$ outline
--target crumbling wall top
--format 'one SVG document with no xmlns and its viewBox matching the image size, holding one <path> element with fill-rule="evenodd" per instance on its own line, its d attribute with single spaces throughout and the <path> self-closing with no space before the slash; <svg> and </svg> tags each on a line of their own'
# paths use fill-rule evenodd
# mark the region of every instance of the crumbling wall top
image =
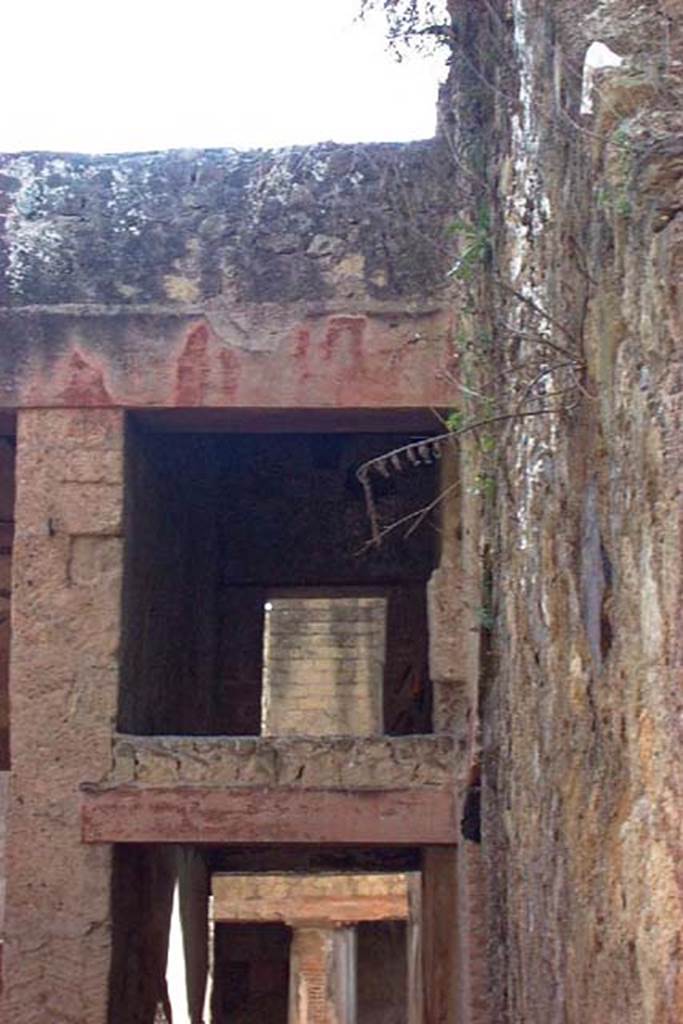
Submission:
<svg viewBox="0 0 683 1024">
<path fill-rule="evenodd" d="M 0 407 L 51 405 L 314 407 L 448 405 L 447 366 L 452 344 L 444 317 L 448 262 L 446 227 L 452 189 L 445 150 L 438 140 L 403 144 L 338 145 L 333 143 L 271 151 L 210 150 L 103 156 L 24 154 L 0 156 Z"/>
<path fill-rule="evenodd" d="M 0 180 L 4 209 L 0 263 L 0 305 L 109 304 L 129 306 L 151 303 L 175 308 L 192 306 L 227 295 L 237 302 L 326 301 L 334 297 L 386 301 L 433 294 L 444 285 L 436 240 L 441 235 L 447 202 L 445 158 L 437 142 L 403 144 L 339 145 L 332 143 L 270 151 L 207 150 L 104 156 L 25 154 L 0 157 Z"/>
</svg>

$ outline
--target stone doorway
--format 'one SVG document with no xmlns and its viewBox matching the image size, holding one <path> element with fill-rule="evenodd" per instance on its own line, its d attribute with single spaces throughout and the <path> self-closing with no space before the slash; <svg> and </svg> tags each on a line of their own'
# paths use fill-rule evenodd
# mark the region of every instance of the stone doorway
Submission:
<svg viewBox="0 0 683 1024">
<path fill-rule="evenodd" d="M 258 875 L 215 874 L 212 880 L 211 914 L 214 934 L 219 938 L 222 927 L 230 928 L 233 947 L 255 942 L 260 958 L 267 951 L 268 959 L 252 959 L 249 971 L 230 970 L 217 952 L 221 944 L 215 943 L 213 1018 L 219 1024 L 247 1024 L 244 1009 L 248 1004 L 265 1024 L 420 1024 L 422 1017 L 420 878 L 418 873 L 380 874 L 319 874 L 271 873 Z M 224 993 L 232 984 L 233 1006 L 225 1007 Z M 235 989 L 244 993 L 241 1001 L 234 1002 Z"/>
</svg>

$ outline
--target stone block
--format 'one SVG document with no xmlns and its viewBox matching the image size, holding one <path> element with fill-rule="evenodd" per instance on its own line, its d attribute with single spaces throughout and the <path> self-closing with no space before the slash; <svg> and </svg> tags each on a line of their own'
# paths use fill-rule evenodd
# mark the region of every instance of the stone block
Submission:
<svg viewBox="0 0 683 1024">
<path fill-rule="evenodd" d="M 123 490 L 121 484 L 75 483 L 65 483 L 60 486 L 58 491 L 59 511 L 56 526 L 70 535 L 92 535 L 119 536 L 122 532 L 123 508 Z"/>
</svg>

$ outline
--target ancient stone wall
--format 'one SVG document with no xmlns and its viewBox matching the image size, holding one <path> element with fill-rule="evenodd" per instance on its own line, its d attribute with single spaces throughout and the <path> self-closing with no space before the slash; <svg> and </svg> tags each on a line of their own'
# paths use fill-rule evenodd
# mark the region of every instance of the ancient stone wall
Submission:
<svg viewBox="0 0 683 1024">
<path fill-rule="evenodd" d="M 0 439 L 0 771 L 8 771 L 10 766 L 9 677 L 10 638 L 11 558 L 14 532 L 15 470 L 14 443 L 12 436 Z"/>
<path fill-rule="evenodd" d="M 3 210 L 0 237 L 0 369 L 3 405 L 36 404 L 219 407 L 421 406 L 447 399 L 450 322 L 441 315 L 448 244 L 443 230 L 449 206 L 448 165 L 441 145 L 427 142 L 404 145 L 344 146 L 329 144 L 270 152 L 217 151 L 97 157 L 28 154 L 0 159 Z"/>
<path fill-rule="evenodd" d="M 115 718 L 119 629 L 123 494 L 123 421 L 119 410 L 24 410 L 19 417 L 17 440 L 17 523 L 14 552 L 12 664 L 12 780 L 7 851 L 8 898 L 5 919 L 5 983 L 0 1006 L 2 1021 L 49 1019 L 56 1022 L 106 1020 L 107 982 L 110 951 L 110 848 L 87 849 L 80 841 L 79 787 L 85 772 L 96 778 L 106 772 L 111 759 L 111 733 Z"/>
<path fill-rule="evenodd" d="M 18 411 L 17 508 L 10 686 L 13 772 L 7 848 L 6 983 L 0 1002 L 2 1020 L 84 1024 L 151 1019 L 163 998 L 162 977 L 174 867 L 165 852 L 174 839 L 152 812 L 132 839 L 127 811 L 109 836 L 88 834 L 87 803 L 99 788 L 124 799 L 190 799 L 249 800 L 247 842 L 270 845 L 275 835 L 257 817 L 282 818 L 294 842 L 305 842 L 309 824 L 321 829 L 316 844 L 448 842 L 457 829 L 449 774 L 453 745 L 411 746 L 413 738 L 359 750 L 376 790 L 361 786 L 355 748 L 331 743 L 324 790 L 298 783 L 312 778 L 303 749 L 225 750 L 160 741 L 151 749 L 116 732 L 199 734 L 256 731 L 264 589 L 326 584 L 387 588 L 389 630 L 403 635 L 387 660 L 384 718 L 397 733 L 425 732 L 431 724 L 424 586 L 435 561 L 433 535 L 426 531 L 411 545 L 394 540 L 363 562 L 356 555 L 369 537 L 363 497 L 354 474 L 358 459 L 384 450 L 382 437 L 430 433 L 452 394 L 453 311 L 445 306 L 450 180 L 445 148 L 438 141 L 404 145 L 304 147 L 273 153 L 185 153 L 93 158 L 38 154 L 0 157 L 0 411 Z M 180 840 L 198 844 L 239 842 L 240 831 L 210 832 L 214 813 L 203 809 L 180 817 L 196 831 Z M 293 430 L 363 434 L 349 441 L 293 441 L 302 475 L 289 472 Z M 262 526 L 272 535 L 281 575 L 268 571 L 249 502 L 265 511 Z M 431 501 L 437 473 L 425 465 L 408 479 L 403 494 Z M 379 501 L 391 519 L 404 499 L 388 480 Z M 238 515 L 230 517 L 235 464 L 247 481 Z M 185 786 L 186 774 L 210 775 L 215 766 L 225 785 Z M 312 561 L 296 540 L 308 532 L 323 543 Z M 252 796 L 239 784 L 252 774 L 274 784 Z M 268 442 L 238 442 L 244 429 L 271 435 Z M 166 797 L 157 781 L 174 765 Z M 185 451 L 175 462 L 164 455 L 175 447 Z M 322 500 L 332 476 L 335 500 Z M 120 768 L 130 784 L 115 790 Z M 311 766 L 326 753 L 314 744 Z M 271 531 L 279 506 L 283 529 Z M 345 807 L 355 807 L 351 833 Z M 196 437 L 169 440 L 176 430 Z"/>
<path fill-rule="evenodd" d="M 0 989 L 2 985 L 1 971 L 6 881 L 5 860 L 6 832 L 6 816 L 9 788 L 10 744 L 9 667 L 10 655 L 11 567 L 14 530 L 14 511 L 15 489 L 14 482 L 15 466 L 13 438 L 7 437 L 0 440 Z"/>
<path fill-rule="evenodd" d="M 492 927 L 489 945 L 493 1020 L 513 1024 L 590 1021 L 601 1024 L 673 1024 L 683 1016 L 681 836 L 681 522 L 681 304 L 682 236 L 681 3 L 526 1 L 473 5 L 453 0 L 456 35 L 450 97 L 442 109 L 442 125 L 471 174 L 460 202 L 471 229 L 460 232 L 461 261 L 452 277 L 456 294 L 469 296 L 471 315 L 462 347 L 487 406 L 465 400 L 467 417 L 506 417 L 475 454 L 470 487 L 478 487 L 488 514 L 478 544 L 485 571 L 479 712 L 483 761 L 482 828 Z M 581 112 L 584 56 L 596 39 L 612 48 L 623 64 L 594 73 L 593 113 Z"/>
</svg>

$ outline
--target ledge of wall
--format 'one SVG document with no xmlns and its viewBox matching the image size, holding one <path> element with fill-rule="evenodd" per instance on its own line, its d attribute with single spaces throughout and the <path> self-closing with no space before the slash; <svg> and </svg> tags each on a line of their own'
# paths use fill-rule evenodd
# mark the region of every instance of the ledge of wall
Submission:
<svg viewBox="0 0 683 1024">
<path fill-rule="evenodd" d="M 112 773 L 101 785 L 114 786 L 134 784 L 154 786 L 265 787 L 348 789 L 396 789 L 451 786 L 456 753 L 453 739 L 449 735 L 386 737 L 268 737 L 260 738 L 228 737 L 186 738 L 174 736 L 156 737 L 118 735 L 114 741 Z"/>
</svg>

